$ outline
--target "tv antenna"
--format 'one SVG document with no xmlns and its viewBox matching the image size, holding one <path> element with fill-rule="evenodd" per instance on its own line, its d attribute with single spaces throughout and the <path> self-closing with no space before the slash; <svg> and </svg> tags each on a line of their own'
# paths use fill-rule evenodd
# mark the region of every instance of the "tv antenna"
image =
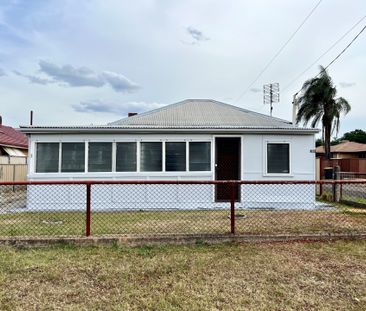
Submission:
<svg viewBox="0 0 366 311">
<path fill-rule="evenodd" d="M 278 103 L 280 100 L 280 96 L 279 83 L 269 83 L 271 84 L 267 84 L 263 85 L 263 100 L 264 104 L 269 104 L 270 106 L 270 116 L 272 116 L 273 108 L 273 103 Z"/>
</svg>

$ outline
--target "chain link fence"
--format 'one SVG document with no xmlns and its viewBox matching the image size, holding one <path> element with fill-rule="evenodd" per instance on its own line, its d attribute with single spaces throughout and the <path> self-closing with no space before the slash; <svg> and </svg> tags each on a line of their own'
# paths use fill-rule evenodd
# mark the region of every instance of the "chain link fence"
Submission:
<svg viewBox="0 0 366 311">
<path fill-rule="evenodd" d="M 0 237 L 79 236 L 137 235 L 145 236 L 166 235 L 203 235 L 228 234 L 261 235 L 331 233 L 366 233 L 366 181 L 334 181 L 329 181 L 100 181 L 0 183 Z"/>
</svg>

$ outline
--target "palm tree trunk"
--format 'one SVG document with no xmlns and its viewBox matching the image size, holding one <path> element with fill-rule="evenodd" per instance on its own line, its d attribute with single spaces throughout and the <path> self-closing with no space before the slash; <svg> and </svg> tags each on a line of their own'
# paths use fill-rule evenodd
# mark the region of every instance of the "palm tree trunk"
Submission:
<svg viewBox="0 0 366 311">
<path fill-rule="evenodd" d="M 331 153 L 330 151 L 331 143 L 330 145 L 331 135 L 331 125 L 325 125 L 324 128 L 324 141 L 325 157 L 328 161 L 331 157 Z"/>
</svg>

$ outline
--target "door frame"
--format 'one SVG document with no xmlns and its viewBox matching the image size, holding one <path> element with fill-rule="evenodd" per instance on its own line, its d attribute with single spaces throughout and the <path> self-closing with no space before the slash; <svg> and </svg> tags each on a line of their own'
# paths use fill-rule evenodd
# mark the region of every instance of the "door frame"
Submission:
<svg viewBox="0 0 366 311">
<path fill-rule="evenodd" d="M 216 177 L 216 164 L 217 166 L 216 160 L 217 162 L 216 138 L 239 138 L 240 144 L 239 153 L 240 151 L 239 158 L 239 180 L 243 180 L 243 164 L 244 160 L 243 153 L 244 148 L 243 147 L 243 135 L 228 134 L 226 135 L 213 135 L 213 140 L 212 157 L 213 161 L 212 162 L 213 180 L 217 180 Z M 216 194 L 216 188 L 215 186 L 213 193 L 213 201 L 215 202 L 219 202 L 221 201 L 217 201 Z M 240 202 L 241 200 L 241 188 L 240 186 L 238 201 Z"/>
<path fill-rule="evenodd" d="M 243 169 L 244 158 L 243 155 L 244 155 L 243 150 L 244 152 L 243 143 L 243 135 L 227 134 L 229 135 L 213 135 L 213 141 L 212 156 L 212 160 L 213 158 L 212 164 L 213 180 L 216 180 L 216 138 L 240 138 L 240 161 L 239 165 L 240 175 L 239 173 L 240 180 L 243 180 L 243 174 L 244 176 Z"/>
</svg>

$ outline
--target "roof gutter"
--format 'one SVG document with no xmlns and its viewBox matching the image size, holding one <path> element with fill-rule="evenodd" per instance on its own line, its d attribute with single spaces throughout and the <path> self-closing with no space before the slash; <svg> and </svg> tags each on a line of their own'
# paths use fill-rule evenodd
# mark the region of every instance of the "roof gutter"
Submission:
<svg viewBox="0 0 366 311">
<path fill-rule="evenodd" d="M 288 128 L 58 128 L 46 127 L 42 128 L 29 127 L 20 129 L 23 133 L 30 134 L 100 134 L 133 133 L 182 133 L 236 133 L 259 134 L 269 133 L 274 134 L 296 134 L 300 135 L 304 134 L 316 134 L 320 130 L 316 129 Z"/>
</svg>

